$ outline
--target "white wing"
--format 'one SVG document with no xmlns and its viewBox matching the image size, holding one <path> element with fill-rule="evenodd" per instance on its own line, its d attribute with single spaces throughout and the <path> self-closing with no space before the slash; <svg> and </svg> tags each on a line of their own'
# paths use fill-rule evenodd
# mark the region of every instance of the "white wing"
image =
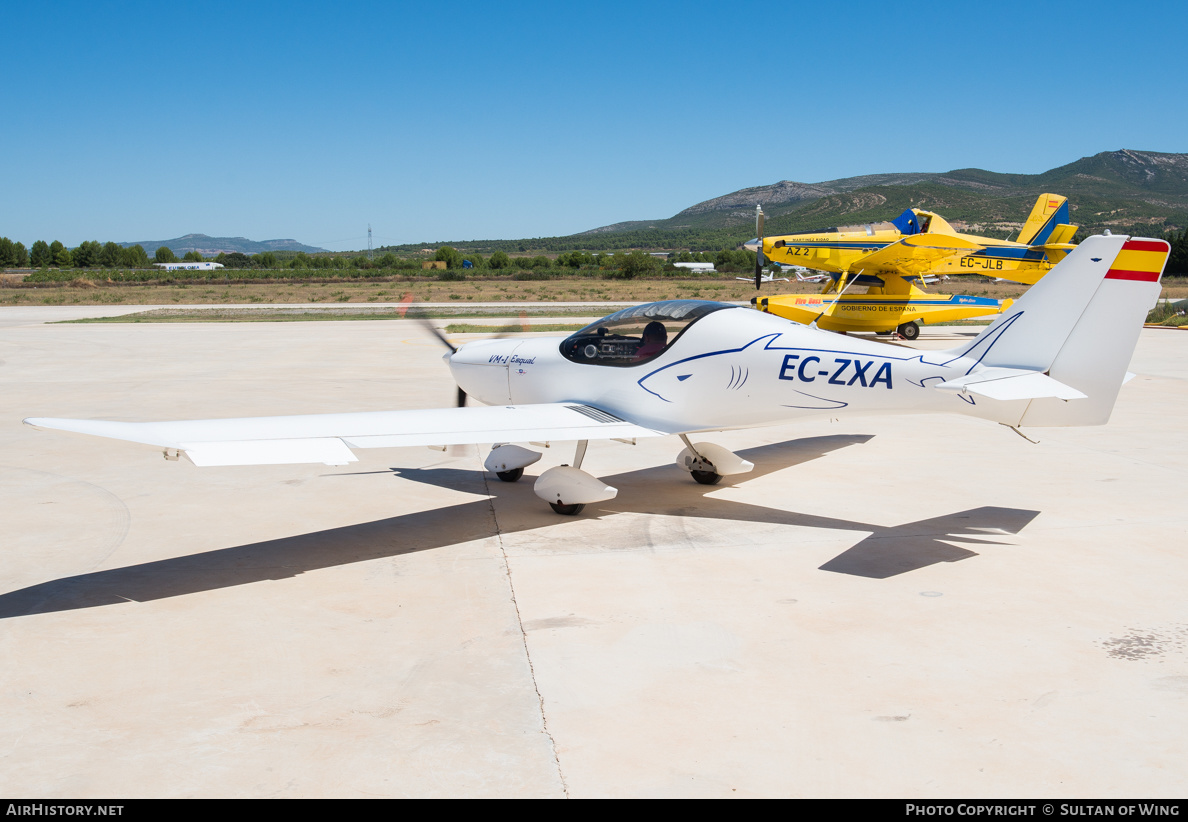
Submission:
<svg viewBox="0 0 1188 822">
<path fill-rule="evenodd" d="M 407 446 L 494 443 L 555 440 L 620 439 L 663 436 L 664 432 L 638 426 L 589 405 L 557 403 L 513 406 L 470 407 L 441 409 L 137 423 L 94 420 L 30 418 L 23 421 L 38 429 L 53 429 L 130 441 L 184 452 L 191 461 L 200 466 L 317 463 L 340 465 L 357 460 L 351 449 Z"/>
</svg>

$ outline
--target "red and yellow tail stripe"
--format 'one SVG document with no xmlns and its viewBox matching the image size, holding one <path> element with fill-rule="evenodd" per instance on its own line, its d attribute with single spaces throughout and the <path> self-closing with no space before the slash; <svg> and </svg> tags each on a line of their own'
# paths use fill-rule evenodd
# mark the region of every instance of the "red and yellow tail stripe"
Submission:
<svg viewBox="0 0 1188 822">
<path fill-rule="evenodd" d="M 1170 244 L 1164 240 L 1132 239 L 1125 243 L 1107 273 L 1105 279 L 1127 280 L 1143 282 L 1158 282 L 1170 251 Z"/>
</svg>

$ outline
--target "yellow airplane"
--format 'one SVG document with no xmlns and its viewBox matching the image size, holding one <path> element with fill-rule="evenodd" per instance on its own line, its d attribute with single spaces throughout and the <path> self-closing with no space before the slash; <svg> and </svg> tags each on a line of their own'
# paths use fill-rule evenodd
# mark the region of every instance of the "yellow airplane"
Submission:
<svg viewBox="0 0 1188 822">
<path fill-rule="evenodd" d="M 896 331 L 906 339 L 916 339 L 920 333 L 917 322 L 929 324 L 1001 313 L 1013 303 L 1009 298 L 1001 303 L 993 298 L 953 295 L 931 294 L 909 283 L 905 289 L 892 294 L 886 289 L 871 285 L 864 294 L 782 295 L 752 298 L 752 304 L 759 310 L 826 330 L 843 332 L 858 331 L 885 333 Z M 860 282 L 866 278 L 863 274 L 856 279 Z"/>
<path fill-rule="evenodd" d="M 791 262 L 825 271 L 831 276 L 820 296 L 784 295 L 752 299 L 755 308 L 806 324 L 833 331 L 898 332 L 909 340 L 919 335 L 919 323 L 936 323 L 1000 313 L 1012 304 L 988 298 L 928 293 L 919 287 L 955 273 L 978 273 L 1033 284 L 1074 247 L 1067 242 L 1077 229 L 1068 223 L 1067 197 L 1044 193 L 1037 201 L 1016 243 L 957 233 L 943 218 L 932 212 L 909 208 L 893 222 L 801 234 L 763 238 L 761 209 L 757 209 L 757 248 L 761 246 L 767 259 L 786 264 Z M 864 293 L 850 292 L 853 287 L 865 288 Z"/>
<path fill-rule="evenodd" d="M 1015 242 L 959 233 L 937 213 L 909 208 L 893 221 L 758 239 L 766 259 L 783 264 L 799 265 L 833 274 L 836 281 L 852 273 L 915 280 L 927 276 L 942 276 L 952 274 L 979 274 L 1033 285 L 1074 247 L 1070 242 L 1078 227 L 1070 224 L 1067 197 L 1046 193 L 1040 195 Z"/>
</svg>

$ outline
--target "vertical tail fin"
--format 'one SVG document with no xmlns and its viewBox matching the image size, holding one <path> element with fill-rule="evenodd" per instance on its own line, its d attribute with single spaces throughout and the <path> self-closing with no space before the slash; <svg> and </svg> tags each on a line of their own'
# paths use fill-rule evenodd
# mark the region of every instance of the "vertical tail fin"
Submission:
<svg viewBox="0 0 1188 822">
<path fill-rule="evenodd" d="M 1057 225 L 1069 223 L 1069 211 L 1066 197 L 1054 194 L 1044 193 L 1039 196 L 1016 241 L 1028 245 L 1041 245 L 1047 242 Z"/>
<path fill-rule="evenodd" d="M 1014 424 L 1032 426 L 1066 426 L 1103 424 L 1107 422 L 1130 361 L 1147 312 L 1154 306 L 1160 292 L 1160 278 L 1171 247 L 1166 241 L 1110 235 L 1089 237 L 1005 312 L 962 353 L 982 367 L 1015 369 L 1041 373 L 1086 395 L 1085 399 L 1068 401 L 1047 397 L 1028 400 Z"/>
<path fill-rule="evenodd" d="M 1066 403 L 1050 399 L 1032 400 L 1021 421 L 1021 425 L 1036 426 L 1100 425 L 1108 421 L 1131 359 L 1147 313 L 1156 304 L 1160 291 L 1160 280 L 1171 246 L 1163 240 L 1131 238 L 1123 245 L 1092 298 L 1048 370 L 1050 377 L 1088 394 L 1087 400 Z"/>
</svg>

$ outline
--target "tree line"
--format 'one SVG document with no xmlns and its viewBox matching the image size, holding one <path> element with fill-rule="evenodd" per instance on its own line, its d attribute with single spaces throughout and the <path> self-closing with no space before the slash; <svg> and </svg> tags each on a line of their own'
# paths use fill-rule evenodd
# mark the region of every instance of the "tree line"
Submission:
<svg viewBox="0 0 1188 822">
<path fill-rule="evenodd" d="M 1163 238 L 1171 244 L 1171 250 L 1165 270 L 1165 274 L 1188 275 L 1188 226 L 1178 233 L 1173 231 L 1165 234 Z"/>
<path fill-rule="evenodd" d="M 630 277 L 662 273 L 676 262 L 712 262 L 717 271 L 725 273 L 750 272 L 754 267 L 755 253 L 725 246 L 717 250 L 678 250 L 666 261 L 639 250 L 606 252 L 566 249 L 553 258 L 543 254 L 514 257 L 501 248 L 488 256 L 443 244 L 435 253 L 434 260 L 445 262 L 449 270 L 469 268 L 504 272 L 546 270 L 555 270 L 559 273 L 584 269 L 619 271 Z M 153 264 L 177 262 L 179 258 L 166 246 L 159 247 L 151 259 L 140 244 L 125 248 L 114 242 L 87 241 L 72 249 L 57 240 L 50 243 L 39 240 L 30 249 L 6 237 L 0 237 L 0 268 L 145 269 Z M 229 269 L 278 270 L 415 270 L 421 268 L 421 257 L 402 257 L 389 250 L 374 258 L 361 254 L 278 254 L 270 252 L 249 255 L 239 252 L 221 253 L 211 259 Z M 1188 228 L 1166 232 L 1161 236 L 1172 245 L 1166 273 L 1172 275 L 1188 275 Z M 183 261 L 207 260 L 197 250 L 184 254 Z"/>
<path fill-rule="evenodd" d="M 150 266 L 150 260 L 144 248 L 140 244 L 125 248 L 114 242 L 101 244 L 97 241 L 85 241 L 72 250 L 57 240 L 50 243 L 40 240 L 33 243 L 31 249 L 27 249 L 22 243 L 13 241 L 6 237 L 0 237 L 0 268 L 142 268 Z"/>
<path fill-rule="evenodd" d="M 740 249 L 721 249 L 717 251 L 682 251 L 664 260 L 640 250 L 610 253 L 594 253 L 583 250 L 573 250 L 559 254 L 555 259 L 542 254 L 532 257 L 512 257 L 502 250 L 496 251 L 487 258 L 477 253 L 464 254 L 452 246 L 443 246 L 435 253 L 435 260 L 446 262 L 448 270 L 464 268 L 468 261 L 471 269 L 511 270 L 556 269 L 592 269 L 624 271 L 631 277 L 674 270 L 676 262 L 691 262 L 712 263 L 719 272 L 753 270 L 756 253 Z"/>
<path fill-rule="evenodd" d="M 619 272 L 617 276 L 632 277 L 675 272 L 674 262 L 709 262 L 722 272 L 749 271 L 754 267 L 755 253 L 744 250 L 723 248 L 716 251 L 680 251 L 666 261 L 639 250 L 593 253 L 583 250 L 568 250 L 554 258 L 544 255 L 514 257 L 500 249 L 488 257 L 478 253 L 465 254 L 452 246 L 441 246 L 435 253 L 434 260 L 444 262 L 448 270 L 494 271 L 511 273 L 519 271 L 554 271 L 558 275 L 583 269 Z M 151 259 L 141 244 L 125 248 L 114 242 L 86 241 L 71 250 L 58 241 L 34 243 L 31 250 L 5 237 L 0 239 L 0 267 L 49 269 L 149 269 L 153 263 L 172 263 L 180 260 L 167 246 L 158 247 Z M 228 269 L 253 270 L 337 271 L 342 270 L 420 270 L 421 258 L 400 257 L 390 251 L 373 258 L 360 254 L 308 254 L 301 252 L 282 258 L 272 251 L 249 255 L 240 252 L 222 253 L 207 259 L 195 250 L 182 256 L 181 261 L 213 261 Z"/>
</svg>

